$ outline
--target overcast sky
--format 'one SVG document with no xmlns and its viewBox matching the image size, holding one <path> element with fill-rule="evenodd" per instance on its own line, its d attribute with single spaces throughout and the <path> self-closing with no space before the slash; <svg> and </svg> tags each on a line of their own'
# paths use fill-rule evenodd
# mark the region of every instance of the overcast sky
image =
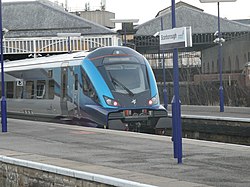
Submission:
<svg viewBox="0 0 250 187">
<path fill-rule="evenodd" d="M 124 19 L 131 18 L 141 20 L 138 22 L 142 23 L 149 20 L 154 18 L 157 13 L 161 10 L 171 5 L 171 0 L 106 0 L 106 11 L 110 11 L 115 13 L 117 19 Z M 229 19 L 250 19 L 250 0 L 238 0 L 235 2 L 228 2 L 220 3 L 220 9 L 221 17 L 226 17 Z M 217 3 L 200 3 L 200 0 L 182 0 L 182 1 L 198 7 L 202 9 L 207 13 L 214 14 L 212 15 L 217 15 Z M 68 0 L 68 4 L 69 8 L 74 9 L 84 8 L 84 3 L 89 2 L 91 9 L 98 9 L 101 3 L 101 0 Z M 60 2 L 64 4 L 65 0 L 58 0 Z M 178 2 L 181 0 L 177 0 L 174 2 Z"/>
<path fill-rule="evenodd" d="M 171 0 L 106 0 L 106 10 L 112 12 L 116 13 L 116 19 L 128 19 L 132 18 L 135 19 L 139 19 L 139 23 L 143 23 L 154 18 L 159 11 L 171 5 Z M 235 2 L 228 2 L 220 3 L 220 9 L 221 17 L 231 19 L 250 19 L 250 0 L 238 0 Z M 49 1 L 63 3 L 67 1 L 69 10 L 84 10 L 85 3 L 89 2 L 91 10 L 99 9 L 102 0 L 51 0 Z M 204 10 L 204 12 L 215 15 L 217 15 L 217 3 L 200 3 L 200 0 L 182 0 L 182 1 L 198 7 Z M 2 0 L 2 2 L 9 1 L 26 1 L 24 0 Z M 175 0 L 175 2 L 179 2 L 181 0 Z"/>
</svg>

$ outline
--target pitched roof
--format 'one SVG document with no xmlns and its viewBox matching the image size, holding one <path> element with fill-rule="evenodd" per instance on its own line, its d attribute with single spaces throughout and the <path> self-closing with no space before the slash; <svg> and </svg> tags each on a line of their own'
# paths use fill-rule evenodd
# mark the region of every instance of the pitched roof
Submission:
<svg viewBox="0 0 250 187">
<path fill-rule="evenodd" d="M 199 11 L 202 11 L 203 13 L 204 10 L 189 4 L 185 2 L 180 1 L 176 3 L 175 8 L 177 8 L 181 6 L 185 6 L 195 9 Z M 167 13 L 167 12 L 171 12 L 171 6 L 170 6 L 166 8 L 164 8 L 164 9 L 159 11 L 155 17 L 157 17 Z"/>
<path fill-rule="evenodd" d="M 187 3 L 183 3 L 179 6 L 175 6 L 177 7 L 175 11 L 176 13 L 176 27 L 192 26 L 192 33 L 194 34 L 213 33 L 217 31 L 218 29 L 218 17 L 216 16 L 205 13 L 200 9 L 194 8 L 191 6 L 187 6 Z M 161 15 L 134 28 L 138 29 L 136 33 L 136 35 L 153 35 L 157 32 L 161 30 L 161 18 L 162 16 L 163 22 L 163 30 L 170 29 L 172 28 L 172 18 L 171 11 L 166 11 L 165 14 L 161 14 Z M 241 32 L 245 31 L 249 32 L 250 30 L 250 26 L 237 22 L 221 18 L 221 32 Z"/>
<path fill-rule="evenodd" d="M 233 21 L 239 22 L 243 24 L 250 25 L 250 19 L 238 19 Z"/>
<path fill-rule="evenodd" d="M 115 32 L 105 27 L 95 23 L 89 21 L 85 19 L 67 12 L 63 8 L 59 6 L 54 4 L 47 0 L 37 0 L 33 1 L 13 2 L 7 2 L 3 3 L 3 28 L 10 30 L 5 37 L 34 37 L 55 36 L 59 33 L 65 32 L 66 33 L 81 33 L 82 35 L 97 34 L 115 34 Z"/>
</svg>

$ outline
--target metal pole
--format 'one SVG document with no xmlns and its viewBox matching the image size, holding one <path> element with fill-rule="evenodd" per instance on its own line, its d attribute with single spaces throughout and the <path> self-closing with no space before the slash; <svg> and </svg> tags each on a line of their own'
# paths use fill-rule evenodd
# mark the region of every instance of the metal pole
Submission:
<svg viewBox="0 0 250 187">
<path fill-rule="evenodd" d="M 167 92 L 166 81 L 166 77 L 165 64 L 165 60 L 164 51 L 162 54 L 163 61 L 162 59 L 163 65 L 163 83 L 164 85 L 163 90 L 164 106 L 166 110 L 168 107 L 168 99 Z M 161 30 L 163 30 L 163 19 L 161 16 Z"/>
<path fill-rule="evenodd" d="M 221 39 L 220 22 L 220 4 L 221 3 L 217 2 L 218 6 L 218 40 L 219 38 L 218 47 L 218 55 L 219 71 L 220 85 L 219 89 L 220 101 L 220 112 L 224 112 L 224 95 L 223 91 L 222 74 L 222 44 Z"/>
<path fill-rule="evenodd" d="M 2 132 L 7 132 L 7 118 L 6 105 L 5 92 L 4 71 L 4 67 L 3 50 L 3 36 L 2 19 L 2 4 L 1 0 L 0 1 L 0 33 L 0 40 L 1 48 L 0 46 L 1 58 L 0 60 L 1 64 L 1 78 L 2 88 L 2 92 L 1 109 L 2 126 Z"/>
<path fill-rule="evenodd" d="M 182 137 L 181 118 L 181 109 L 180 105 L 179 88 L 179 76 L 178 57 L 178 50 L 176 47 L 173 52 L 173 56 L 174 84 L 174 96 L 172 102 L 172 113 L 173 111 L 172 118 L 173 118 L 172 123 L 174 135 L 173 137 L 174 143 L 174 157 L 178 159 L 178 163 L 182 163 Z M 176 27 L 175 8 L 175 0 L 172 0 L 172 28 L 174 28 Z"/>
</svg>

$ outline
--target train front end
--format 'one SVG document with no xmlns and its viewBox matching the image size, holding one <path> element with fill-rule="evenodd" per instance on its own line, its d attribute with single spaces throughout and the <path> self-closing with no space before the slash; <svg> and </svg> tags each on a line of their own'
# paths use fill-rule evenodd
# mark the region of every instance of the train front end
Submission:
<svg viewBox="0 0 250 187">
<path fill-rule="evenodd" d="M 167 116 L 167 111 L 160 104 L 157 86 L 153 72 L 147 60 L 140 54 L 132 49 L 125 47 L 106 47 L 104 48 L 100 48 L 91 53 L 87 57 L 94 65 L 98 71 L 93 76 L 98 76 L 99 81 L 93 77 L 92 82 L 95 88 L 99 103 L 102 109 L 98 109 L 102 114 L 106 116 L 106 121 L 102 123 L 110 129 L 117 129 L 135 131 L 153 131 L 159 119 Z"/>
</svg>

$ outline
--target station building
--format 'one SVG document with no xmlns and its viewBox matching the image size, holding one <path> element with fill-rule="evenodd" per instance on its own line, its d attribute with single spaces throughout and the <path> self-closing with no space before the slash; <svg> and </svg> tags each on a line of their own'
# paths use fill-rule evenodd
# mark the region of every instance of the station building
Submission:
<svg viewBox="0 0 250 187">
<path fill-rule="evenodd" d="M 219 73 L 218 58 L 218 44 L 214 43 L 214 41 L 217 37 L 215 34 L 218 29 L 218 17 L 206 13 L 201 9 L 181 1 L 176 4 L 176 27 L 180 27 L 191 26 L 192 30 L 192 35 L 193 47 L 183 49 L 179 49 L 179 62 L 185 62 L 185 58 L 196 62 L 190 63 L 195 65 L 199 64 L 203 67 L 201 69 L 203 74 Z M 220 18 L 222 36 L 225 40 L 222 47 L 223 73 L 236 73 L 242 71 L 246 63 L 250 61 L 250 26 L 247 20 L 232 21 L 225 18 Z M 136 27 L 137 31 L 135 35 L 135 41 L 136 49 L 143 54 L 145 54 L 152 63 L 152 66 L 156 68 L 160 67 L 162 57 L 158 55 L 159 53 L 159 38 L 153 35 L 161 30 L 172 29 L 171 8 L 170 6 L 157 14 L 155 18 L 144 23 Z M 167 66 L 172 66 L 172 57 L 171 53 L 166 53 L 165 56 L 167 59 Z M 185 63 L 179 65 L 187 65 Z M 198 58 L 192 58 L 194 57 L 200 57 Z"/>
<path fill-rule="evenodd" d="M 29 56 L 36 56 L 63 53 L 70 51 L 76 51 L 87 50 L 102 46 L 110 46 L 117 45 L 119 41 L 116 32 L 106 27 L 65 11 L 63 7 L 51 2 L 47 0 L 33 0 L 35 1 L 11 2 L 5 2 L 2 7 L 4 40 L 3 41 L 4 53 L 5 59 L 13 60 L 15 59 L 26 58 Z"/>
<path fill-rule="evenodd" d="M 201 9 L 181 1 L 175 4 L 176 20 L 176 27 L 184 27 L 191 26 L 192 30 L 192 37 L 193 47 L 178 49 L 178 54 L 180 89 L 180 96 L 182 104 L 215 105 L 219 105 L 219 91 L 220 81 L 218 55 L 218 44 L 214 42 L 218 36 L 215 34 L 218 30 L 218 17 L 206 13 Z M 250 26 L 248 20 L 229 20 L 225 18 L 220 18 L 220 25 L 222 37 L 226 40 L 222 45 L 222 78 L 224 90 L 224 95 L 225 105 L 232 106 L 250 106 L 250 98 L 249 94 L 250 88 L 249 64 L 250 58 Z M 162 30 L 167 30 L 172 28 L 172 19 L 171 6 L 158 12 L 155 18 L 135 27 L 136 31 L 133 41 L 136 47 L 136 50 L 143 54 L 150 62 L 156 77 L 159 86 L 161 101 L 163 97 L 161 90 L 164 90 L 163 85 L 163 70 L 162 66 L 164 57 L 166 67 L 165 71 L 167 86 L 167 95 L 169 103 L 172 99 L 173 95 L 173 61 L 172 50 L 163 53 L 160 51 L 159 38 L 156 33 Z"/>
</svg>

